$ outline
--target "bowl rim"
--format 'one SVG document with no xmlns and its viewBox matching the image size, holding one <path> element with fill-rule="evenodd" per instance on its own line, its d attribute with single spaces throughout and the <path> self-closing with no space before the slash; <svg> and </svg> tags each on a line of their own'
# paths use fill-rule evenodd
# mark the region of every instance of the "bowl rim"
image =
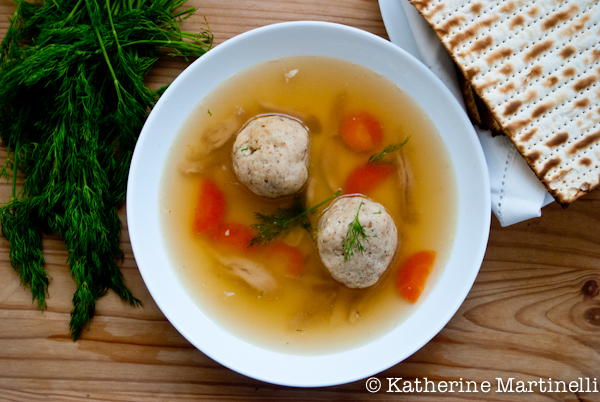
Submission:
<svg viewBox="0 0 600 402">
<path fill-rule="evenodd" d="M 131 246 L 142 277 L 155 302 L 168 320 L 188 341 L 205 354 L 222 365 L 249 377 L 274 384 L 302 387 L 329 386 L 351 382 L 375 375 L 407 358 L 432 339 L 452 318 L 465 299 L 477 275 L 485 253 L 490 228 L 491 206 L 487 167 L 481 146 L 473 127 L 461 106 L 450 92 L 430 70 L 408 53 L 388 41 L 373 34 L 356 28 L 331 22 L 311 21 L 295 21 L 272 24 L 245 32 L 222 43 L 195 61 L 176 78 L 159 100 L 144 125 L 132 158 L 127 191 L 127 216 Z M 411 340 L 411 347 L 407 350 L 378 356 L 375 363 L 358 359 L 360 355 L 383 351 L 372 346 L 386 337 L 386 346 L 394 345 L 388 338 L 410 322 L 413 327 L 418 311 L 426 308 L 433 311 L 429 298 L 397 328 L 368 344 L 345 351 L 322 355 L 293 355 L 265 349 L 247 342 L 220 328 L 210 328 L 212 338 L 218 338 L 221 344 L 227 344 L 226 349 L 205 343 L 207 338 L 196 332 L 200 327 L 189 323 L 184 314 L 192 314 L 204 324 L 219 327 L 196 306 L 174 306 L 173 296 L 180 302 L 185 300 L 185 296 L 172 291 L 180 291 L 167 272 L 159 274 L 161 260 L 155 258 L 154 241 L 148 242 L 149 231 L 156 229 L 152 212 L 158 217 L 158 201 L 149 201 L 139 188 L 156 188 L 158 180 L 147 174 L 149 152 L 166 152 L 164 144 L 154 144 L 157 130 L 167 127 L 159 120 L 174 110 L 168 104 L 194 75 L 204 73 L 204 67 L 222 59 L 231 60 L 228 53 L 250 44 L 268 40 L 273 42 L 302 33 L 313 38 L 317 32 L 327 40 L 342 38 L 359 42 L 362 49 L 370 56 L 369 47 L 375 52 L 386 52 L 390 60 L 402 60 L 402 66 L 391 65 L 391 61 L 380 61 L 390 68 L 414 70 L 426 80 L 426 85 L 437 91 L 438 99 L 444 102 L 444 107 L 456 120 L 453 124 L 461 126 L 463 139 L 471 149 L 470 160 L 452 160 L 473 170 L 474 184 L 480 190 L 467 195 L 474 199 L 475 207 L 459 212 L 458 227 L 463 213 L 474 214 L 465 230 L 475 231 L 478 236 L 470 238 L 471 244 L 455 255 L 456 240 L 447 265 L 466 259 L 470 267 L 461 278 L 447 278 L 448 285 L 454 286 L 454 298 L 444 304 L 442 317 L 434 324 L 428 324 L 424 335 L 417 340 Z M 232 350 L 244 352 L 243 359 L 235 356 Z M 281 51 L 274 50 L 278 55 L 269 59 L 282 59 Z M 285 370 L 290 361 L 295 364 L 294 369 Z M 443 272 L 435 288 L 447 276 Z M 262 361 L 244 361 L 259 357 Z"/>
</svg>

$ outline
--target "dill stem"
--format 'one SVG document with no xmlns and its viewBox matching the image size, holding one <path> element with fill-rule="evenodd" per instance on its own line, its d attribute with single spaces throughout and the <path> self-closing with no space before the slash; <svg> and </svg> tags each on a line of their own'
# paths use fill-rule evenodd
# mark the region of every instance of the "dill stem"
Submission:
<svg viewBox="0 0 600 402">
<path fill-rule="evenodd" d="M 95 32 L 104 57 L 112 77 L 115 88 L 119 102 L 123 101 L 121 94 L 120 85 L 107 53 L 105 46 L 99 31 L 95 23 L 95 21 L 89 0 L 85 0 L 89 15 L 92 22 L 92 25 Z M 98 5 L 96 0 L 93 1 Z M 110 9 L 106 11 L 110 12 Z"/>
<path fill-rule="evenodd" d="M 314 206 L 309 209 L 308 209 L 295 217 L 292 219 L 298 219 L 307 214 L 317 209 L 321 206 L 330 201 L 341 193 L 341 189 L 338 190 L 338 191 L 328 198 L 315 206 Z"/>
<path fill-rule="evenodd" d="M 146 44 L 165 45 L 162 47 L 167 47 L 171 44 L 182 44 L 190 46 L 191 44 L 187 42 L 183 41 L 161 40 L 137 40 L 139 41 L 135 41 L 129 42 L 123 45 L 123 47 L 140 44 Z M 209 42 L 209 38 L 204 38 L 200 39 L 197 39 L 196 42 L 198 43 L 202 42 L 203 43 Z"/>
<path fill-rule="evenodd" d="M 118 38 L 117 33 L 114 26 L 112 15 L 110 12 L 110 1 L 106 0 L 106 7 L 108 11 L 108 16 L 111 29 L 112 32 L 115 38 L 115 42 L 117 46 L 118 53 L 121 54 L 122 50 L 119 39 Z"/>
<path fill-rule="evenodd" d="M 192 39 L 196 41 L 197 42 L 208 42 L 209 40 L 210 39 L 204 36 L 200 38 L 199 39 L 198 34 L 190 32 L 185 31 L 181 31 L 181 35 L 182 37 Z"/>
<path fill-rule="evenodd" d="M 190 7 L 190 8 L 183 10 L 177 13 L 173 14 L 173 17 L 176 18 L 180 16 L 181 15 L 189 13 L 194 11 L 195 9 L 194 7 Z"/>
<path fill-rule="evenodd" d="M 83 0 L 79 0 L 73 8 L 69 15 L 68 15 L 62 23 L 62 27 L 63 26 L 68 22 L 70 21 L 81 4 Z"/>
<path fill-rule="evenodd" d="M 119 7 L 119 3 L 117 2 L 115 2 L 112 7 L 109 11 L 109 14 L 116 15 L 118 14 L 120 10 Z"/>
<path fill-rule="evenodd" d="M 129 42 L 123 45 L 124 47 L 139 44 L 160 44 L 167 45 L 173 43 L 178 43 L 181 41 L 161 40 L 137 40 L 139 41 L 135 41 Z"/>
<path fill-rule="evenodd" d="M 176 9 L 178 7 L 184 4 L 187 0 L 176 0 L 173 4 L 172 6 L 172 10 Z"/>
</svg>

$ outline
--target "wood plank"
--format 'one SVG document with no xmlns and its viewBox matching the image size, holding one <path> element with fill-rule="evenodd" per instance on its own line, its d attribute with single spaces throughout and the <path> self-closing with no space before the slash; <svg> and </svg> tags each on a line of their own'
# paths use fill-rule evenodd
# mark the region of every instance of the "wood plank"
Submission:
<svg viewBox="0 0 600 402">
<path fill-rule="evenodd" d="M 384 390 L 372 395 L 365 390 L 365 380 L 329 388 L 297 389 L 267 384 L 245 377 L 218 364 L 190 345 L 163 316 L 144 286 L 131 251 L 124 208 L 118 212 L 123 221 L 122 248 L 126 255 L 121 269 L 129 287 L 144 304 L 144 308 L 130 308 L 111 292 L 98 301 L 96 314 L 88 331 L 75 343 L 71 341 L 68 328 L 71 300 L 75 287 L 65 264 L 67 257 L 63 242 L 55 235 L 44 238 L 44 251 L 51 278 L 47 310 L 41 314 L 31 302 L 31 293 L 20 286 L 18 276 L 9 264 L 7 240 L 0 238 L 0 401 L 66 401 L 89 400 L 93 401 L 284 400 L 346 400 L 467 401 L 600 401 L 599 393 L 496 393 L 417 393 L 397 395 L 385 393 L 387 377 L 439 381 L 474 381 L 479 385 L 486 381 L 497 387 L 497 378 L 536 382 L 539 378 L 569 381 L 582 377 L 600 378 L 600 192 L 596 191 L 582 198 L 565 210 L 555 205 L 544 208 L 543 217 L 502 229 L 493 218 L 488 249 L 479 275 L 464 304 L 437 337 L 405 361 L 377 375 L 384 383 Z M 376 0 L 300 1 L 241 0 L 207 1 L 191 0 L 200 9 L 195 16 L 185 22 L 185 30 L 199 30 L 207 19 L 217 44 L 250 29 L 277 22 L 308 19 L 337 22 L 358 27 L 387 38 Z M 187 65 L 185 61 L 166 59 L 160 62 L 147 78 L 148 86 L 156 87 L 171 82 Z M 15 5 L 10 0 L 0 0 L 0 37 L 4 36 Z M 0 181 L 0 203 L 10 199 L 11 187 Z M 4 147 L 0 152 L 0 163 L 7 156 Z"/>
</svg>

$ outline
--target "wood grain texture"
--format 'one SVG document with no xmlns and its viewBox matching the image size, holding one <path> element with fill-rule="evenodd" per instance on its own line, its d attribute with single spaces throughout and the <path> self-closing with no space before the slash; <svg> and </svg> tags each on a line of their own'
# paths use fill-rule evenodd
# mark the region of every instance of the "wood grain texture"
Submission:
<svg viewBox="0 0 600 402">
<path fill-rule="evenodd" d="M 365 390 L 365 380 L 334 387 L 311 389 L 296 389 L 266 384 L 238 374 L 211 360 L 188 343 L 163 316 L 144 285 L 133 257 L 123 208 L 119 213 L 123 221 L 122 246 L 125 256 L 121 269 L 131 290 L 144 304 L 144 308 L 130 308 L 112 292 L 100 299 L 90 327 L 76 343 L 71 341 L 68 328 L 71 300 L 75 287 L 66 265 L 67 254 L 60 239 L 53 236 L 44 238 L 44 251 L 51 280 L 47 310 L 41 314 L 32 303 L 30 291 L 23 288 L 8 259 L 8 242 L 0 237 L 0 401 L 101 401 L 284 400 L 527 401 L 600 401 L 600 393 L 496 393 L 431 393 L 393 394 L 382 391 L 372 395 Z M 496 383 L 496 378 L 536 381 L 540 378 L 567 381 L 581 377 L 600 378 L 600 190 L 582 198 L 565 210 L 554 204 L 545 208 L 541 218 L 504 228 L 493 218 L 488 249 L 479 275 L 468 297 L 455 316 L 436 337 L 411 357 L 377 376 L 385 382 L 386 377 L 427 378 L 436 382 L 458 380 Z M 191 0 L 200 9 L 193 19 L 186 21 L 186 29 L 197 30 L 207 19 L 218 44 L 251 28 L 282 21 L 311 19 L 337 22 L 358 27 L 387 38 L 377 3 L 373 0 L 298 1 L 209 1 Z M 187 66 L 183 61 L 163 60 L 148 77 L 148 86 L 158 86 L 171 81 Z M 0 0 L 0 38 L 4 35 L 15 6 L 8 0 Z M 0 203 L 10 198 L 10 187 L 0 182 Z M 6 149 L 0 149 L 0 159 L 6 157 Z"/>
</svg>

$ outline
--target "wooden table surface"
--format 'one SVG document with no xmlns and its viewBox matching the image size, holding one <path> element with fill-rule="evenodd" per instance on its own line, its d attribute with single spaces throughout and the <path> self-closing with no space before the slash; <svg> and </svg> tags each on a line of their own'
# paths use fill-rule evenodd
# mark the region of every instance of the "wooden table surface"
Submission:
<svg viewBox="0 0 600 402">
<path fill-rule="evenodd" d="M 384 382 L 384 389 L 375 395 L 367 392 L 364 380 L 329 388 L 297 389 L 267 384 L 248 378 L 218 364 L 190 345 L 165 318 L 152 299 L 142 280 L 131 251 L 124 208 L 119 212 L 123 221 L 122 246 L 126 256 L 121 269 L 131 290 L 144 304 L 144 308 L 130 308 L 112 292 L 98 301 L 95 317 L 78 342 L 71 341 L 68 326 L 75 287 L 66 265 L 67 254 L 60 238 L 49 236 L 43 241 L 48 273 L 51 277 L 47 310 L 41 314 L 32 303 L 30 291 L 23 288 L 9 262 L 9 244 L 0 237 L 0 400 L 19 401 L 39 400 L 68 401 L 84 399 L 93 401 L 212 400 L 380 400 L 384 399 L 442 401 L 474 400 L 505 401 L 600 401 L 600 392 L 567 392 L 503 393 L 460 393 L 396 394 L 386 393 L 386 378 L 393 377 L 438 381 L 488 381 L 495 387 L 498 379 L 519 381 L 597 379 L 600 386 L 600 190 L 582 198 L 565 210 L 556 205 L 545 207 L 542 217 L 502 229 L 493 217 L 487 252 L 479 275 L 465 302 L 453 318 L 435 338 L 411 357 L 377 376 Z M 218 44 L 247 30 L 276 22 L 295 20 L 321 20 L 351 25 L 387 38 L 377 1 L 373 0 L 191 0 L 199 10 L 194 18 L 186 22 L 188 29 L 198 28 L 205 16 Z M 174 79 L 187 64 L 177 59 L 159 63 L 147 79 L 150 85 L 164 84 Z M 15 5 L 9 0 L 0 0 L 0 37 L 4 36 Z M 0 186 L 0 203 L 10 198 L 10 188 L 3 182 Z M 5 158 L 7 152 L 3 147 L 0 157 Z"/>
</svg>

